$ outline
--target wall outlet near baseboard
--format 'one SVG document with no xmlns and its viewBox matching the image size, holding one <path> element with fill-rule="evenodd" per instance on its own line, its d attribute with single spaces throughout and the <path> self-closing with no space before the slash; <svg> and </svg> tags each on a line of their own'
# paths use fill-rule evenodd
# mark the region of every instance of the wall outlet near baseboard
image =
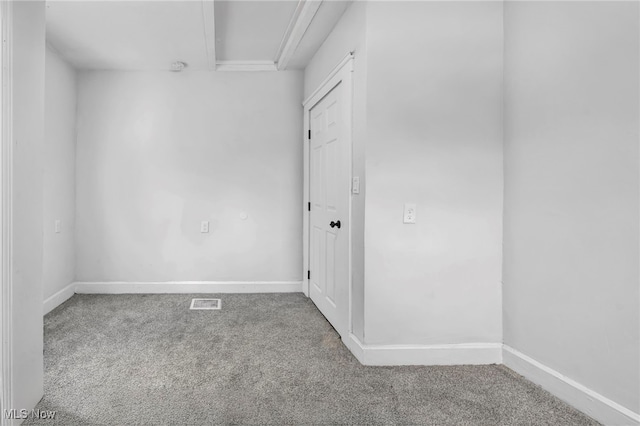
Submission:
<svg viewBox="0 0 640 426">
<path fill-rule="evenodd" d="M 403 223 L 408 224 L 415 224 L 416 222 L 416 204 L 412 203 L 404 203 L 404 208 Z"/>
</svg>

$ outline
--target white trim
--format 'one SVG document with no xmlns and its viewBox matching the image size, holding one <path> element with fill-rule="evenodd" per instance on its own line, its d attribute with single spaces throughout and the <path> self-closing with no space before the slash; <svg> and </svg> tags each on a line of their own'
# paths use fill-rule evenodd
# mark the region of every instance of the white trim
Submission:
<svg viewBox="0 0 640 426">
<path fill-rule="evenodd" d="M 307 106 L 309 103 L 313 102 L 310 107 L 319 101 L 328 91 L 325 90 L 330 81 L 336 76 L 348 62 L 354 59 L 354 52 L 349 52 L 330 72 L 326 78 L 322 82 L 317 89 L 308 96 L 303 102 L 303 106 Z M 353 65 L 351 65 L 349 71 L 353 71 Z M 323 95 L 318 98 L 318 95 L 323 91 Z"/>
<path fill-rule="evenodd" d="M 13 399 L 13 360 L 12 353 L 13 331 L 13 298 L 12 294 L 13 280 L 13 257 L 12 253 L 13 243 L 12 197 L 13 155 L 13 71 L 12 63 L 13 2 L 4 2 L 0 3 L 0 23 L 2 43 L 1 56 L 1 103 L 0 136 L 0 213 L 1 219 L 0 252 L 0 280 L 1 284 L 0 297 L 0 410 L 14 408 Z M 0 425 L 8 425 L 14 422 L 0 415 Z"/>
<path fill-rule="evenodd" d="M 65 287 L 43 301 L 43 315 L 47 314 L 70 298 L 74 295 L 75 291 L 75 283 L 71 283 Z"/>
<path fill-rule="evenodd" d="M 277 71 L 277 67 L 273 61 L 217 61 L 216 71 L 247 71 L 251 72 L 260 71 Z"/>
<path fill-rule="evenodd" d="M 640 425 L 640 414 L 634 412 L 609 399 L 551 368 L 508 346 L 503 344 L 503 364 L 533 382 L 537 384 L 554 395 L 595 419 L 607 425 Z"/>
<path fill-rule="evenodd" d="M 308 207 L 310 200 L 310 154 L 308 134 L 310 130 L 310 122 L 309 118 L 311 109 L 325 96 L 339 84 L 343 85 L 345 103 L 344 108 L 348 112 L 349 118 L 346 123 L 349 137 L 348 143 L 349 145 L 347 162 L 348 166 L 346 189 L 349 195 L 347 216 L 348 222 L 348 249 L 348 309 L 346 330 L 337 330 L 343 338 L 352 333 L 352 218 L 352 199 L 351 182 L 353 174 L 352 158 L 353 136 L 353 92 L 352 85 L 353 63 L 354 55 L 350 51 L 332 70 L 321 84 L 303 104 L 304 111 L 303 120 L 303 266 L 302 264 L 303 274 L 302 291 L 309 298 L 309 280 L 306 273 L 310 269 L 310 248 L 309 244 L 310 224 L 310 213 Z"/>
<path fill-rule="evenodd" d="M 203 32 L 207 58 L 208 62 L 209 71 L 215 71 L 216 67 L 216 54 L 215 21 L 214 0 L 201 0 L 203 24 Z"/>
<path fill-rule="evenodd" d="M 80 294 L 179 294 L 202 293 L 280 293 L 301 292 L 302 282 L 297 281 L 173 281 L 167 282 L 75 282 L 75 293 Z"/>
<path fill-rule="evenodd" d="M 277 53 L 275 62 L 278 70 L 284 70 L 287 66 L 297 49 L 306 32 L 322 3 L 322 0 L 299 0 L 297 6 L 286 30 L 284 34 Z"/>
<path fill-rule="evenodd" d="M 502 343 L 472 343 L 425 345 L 371 345 L 363 344 L 355 335 L 350 334 L 347 340 L 343 340 L 345 344 L 363 365 L 378 366 L 423 365 L 431 366 L 440 365 L 477 365 L 500 364 L 502 360 Z"/>
<path fill-rule="evenodd" d="M 303 134 L 302 138 L 303 142 L 303 204 L 302 208 L 303 212 L 303 254 L 302 275 L 303 279 L 302 290 L 306 297 L 310 297 L 309 286 L 310 282 L 309 278 L 310 268 L 309 251 L 310 253 L 310 217 L 309 213 L 310 197 L 310 173 L 309 169 L 310 153 L 308 134 L 310 127 L 309 112 L 306 108 L 303 115 Z"/>
</svg>

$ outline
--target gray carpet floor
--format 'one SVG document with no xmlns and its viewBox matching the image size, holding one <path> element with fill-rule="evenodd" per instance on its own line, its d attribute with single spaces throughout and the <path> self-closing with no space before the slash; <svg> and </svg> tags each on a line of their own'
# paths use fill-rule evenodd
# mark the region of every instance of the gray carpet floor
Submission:
<svg viewBox="0 0 640 426">
<path fill-rule="evenodd" d="M 337 334 L 309 300 L 300 294 L 224 294 L 220 311 L 189 311 L 190 299 L 201 295 L 76 295 L 45 317 L 45 395 L 37 409 L 58 411 L 54 421 L 30 419 L 23 424 L 94 425 L 317 424 L 514 425 L 597 425 L 594 421 L 503 366 L 385 367 L 366 367 L 361 365 L 342 344 Z"/>
</svg>

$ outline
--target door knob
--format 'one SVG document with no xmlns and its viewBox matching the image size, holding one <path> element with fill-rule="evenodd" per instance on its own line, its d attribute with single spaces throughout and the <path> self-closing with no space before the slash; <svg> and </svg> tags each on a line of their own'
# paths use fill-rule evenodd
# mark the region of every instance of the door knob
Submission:
<svg viewBox="0 0 640 426">
<path fill-rule="evenodd" d="M 332 228 L 337 227 L 339 229 L 341 228 L 341 224 L 340 220 L 336 221 L 337 222 L 332 221 L 331 220 L 330 225 Z"/>
</svg>

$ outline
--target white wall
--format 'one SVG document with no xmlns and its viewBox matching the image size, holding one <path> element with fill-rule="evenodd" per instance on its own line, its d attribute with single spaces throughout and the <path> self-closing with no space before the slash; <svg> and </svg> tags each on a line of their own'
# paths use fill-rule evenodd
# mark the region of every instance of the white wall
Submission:
<svg viewBox="0 0 640 426">
<path fill-rule="evenodd" d="M 366 166 L 367 180 L 365 237 L 365 342 L 371 344 L 498 343 L 502 341 L 501 306 L 502 210 L 503 177 L 502 166 L 502 2 L 372 2 L 367 11 L 367 124 Z M 405 202 L 417 203 L 417 224 L 403 225 L 403 206 Z"/>
<path fill-rule="evenodd" d="M 301 220 L 302 192 L 302 72 L 256 73 L 214 73 L 185 71 L 181 73 L 155 72 L 81 72 L 79 76 L 76 211 L 77 269 L 77 281 L 299 281 L 302 258 Z M 210 220 L 210 233 L 199 232 L 202 220 Z"/>
<path fill-rule="evenodd" d="M 32 409 L 43 395 L 43 367 L 42 260 L 43 154 L 45 38 L 45 3 L 40 1 L 13 2 L 13 118 L 13 174 L 12 178 L 13 204 L 12 218 L 13 250 L 13 283 L 12 290 L 13 338 L 12 351 L 13 373 L 13 409 Z"/>
<path fill-rule="evenodd" d="M 350 5 L 305 69 L 304 76 L 305 99 L 313 93 L 337 64 L 350 52 L 354 52 L 353 93 L 353 116 L 352 131 L 353 135 L 352 164 L 353 176 L 360 176 L 361 195 L 352 195 L 352 219 L 351 223 L 352 243 L 352 332 L 362 341 L 364 332 L 364 196 L 366 189 L 366 179 L 364 167 L 364 161 L 366 122 L 366 68 L 367 64 L 366 47 L 366 2 L 355 2 Z"/>
<path fill-rule="evenodd" d="M 350 52 L 355 52 L 356 63 L 365 64 L 366 52 L 366 12 L 367 6 L 366 2 L 353 2 L 347 9 L 308 64 L 304 71 L 304 95 L 305 99 L 314 92 L 337 64 Z"/>
<path fill-rule="evenodd" d="M 48 45 L 46 50 L 45 93 L 44 188 L 43 223 L 43 293 L 45 300 L 74 281 L 75 271 L 75 150 L 76 140 L 76 71 Z M 55 220 L 61 220 L 60 233 L 55 232 Z"/>
<path fill-rule="evenodd" d="M 505 26 L 506 124 L 505 147 L 504 340 L 506 344 L 633 411 L 640 412 L 639 247 L 638 81 L 639 75 L 639 47 L 638 4 L 629 2 L 513 2 L 506 5 Z"/>
</svg>

